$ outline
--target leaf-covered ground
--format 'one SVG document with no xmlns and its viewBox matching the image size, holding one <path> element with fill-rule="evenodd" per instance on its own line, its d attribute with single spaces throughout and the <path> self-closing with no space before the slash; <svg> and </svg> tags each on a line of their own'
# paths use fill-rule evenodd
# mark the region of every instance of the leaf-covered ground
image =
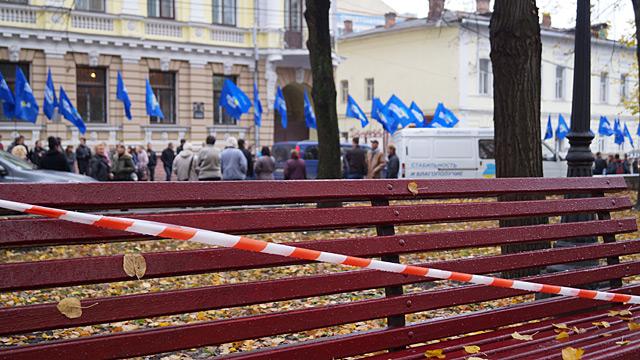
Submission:
<svg viewBox="0 0 640 360">
<path fill-rule="evenodd" d="M 353 270 L 327 264 L 310 264 L 306 265 L 172 277 L 156 279 L 144 279 L 113 283 L 5 293 L 0 293 L 0 304 L 5 307 L 44 303 L 56 303 L 65 298 L 76 297 L 85 300 L 100 297 L 153 292 L 281 278 Z M 369 290 L 357 292 L 225 309 L 128 321 L 106 324 L 32 333 L 9 337 L 0 337 L 0 348 L 50 340 L 84 337 L 92 335 L 161 327 L 206 321 L 228 319 L 245 316 L 344 303 L 385 296 L 383 290 Z M 0 263 L 72 258 L 76 257 L 196 249 L 204 247 L 195 243 L 161 240 L 153 241 L 48 247 L 25 250 L 0 250 Z M 157 355 L 149 358 L 168 359 L 206 358 L 216 355 L 252 350 L 258 348 L 384 327 L 384 320 L 374 320 L 316 330 L 188 350 L 174 353 Z M 254 237 L 277 242 L 285 242 L 375 235 L 375 229 L 349 229 L 343 230 L 254 235 Z M 493 308 L 532 300 L 533 296 L 529 295 L 406 315 L 409 323 L 471 311 Z M 481 248 L 403 255 L 401 259 L 403 263 L 416 263 L 500 254 L 498 246 Z M 482 222 L 407 226 L 396 227 L 396 233 L 412 233 L 428 231 L 444 231 L 492 227 L 497 226 L 495 221 Z M 405 292 L 409 293 L 460 285 L 440 281 L 405 286 Z M 638 217 L 637 211 L 616 212 L 614 217 Z M 620 240 L 637 238 L 638 233 L 617 236 Z M 627 256 L 623 260 L 639 260 L 640 256 Z M 632 277 L 627 282 L 640 282 L 640 277 Z M 629 196 L 635 201 L 635 192 L 628 192 Z M 559 218 L 551 218 L 552 223 Z"/>
</svg>

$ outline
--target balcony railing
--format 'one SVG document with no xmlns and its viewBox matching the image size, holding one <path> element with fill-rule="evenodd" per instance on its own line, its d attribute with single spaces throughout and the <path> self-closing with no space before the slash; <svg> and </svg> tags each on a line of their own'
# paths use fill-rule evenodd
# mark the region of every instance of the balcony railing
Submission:
<svg viewBox="0 0 640 360">
<path fill-rule="evenodd" d="M 3 22 L 24 23 L 31 24 L 36 24 L 37 15 L 35 9 L 29 7 L 23 6 L 19 6 L 8 4 L 0 4 L 0 21 Z"/>
<path fill-rule="evenodd" d="M 102 31 L 114 31 L 114 22 L 113 17 L 97 14 L 93 14 L 77 13 L 72 15 L 71 20 L 71 26 L 74 28 L 91 30 Z"/>
<path fill-rule="evenodd" d="M 167 21 L 156 21 L 147 19 L 145 25 L 145 31 L 146 35 L 160 36 L 165 37 L 182 38 L 182 25 L 174 23 Z"/>
<path fill-rule="evenodd" d="M 231 43 L 238 44 L 245 44 L 245 37 L 248 31 L 238 29 L 228 28 L 212 28 L 211 31 L 211 40 L 215 41 Z"/>
</svg>

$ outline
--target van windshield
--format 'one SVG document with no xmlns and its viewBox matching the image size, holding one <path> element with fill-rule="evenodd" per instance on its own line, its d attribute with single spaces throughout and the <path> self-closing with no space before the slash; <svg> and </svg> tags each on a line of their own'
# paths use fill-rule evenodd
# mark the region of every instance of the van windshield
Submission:
<svg viewBox="0 0 640 360">
<path fill-rule="evenodd" d="M 278 162 L 286 162 L 290 157 L 291 152 L 294 148 L 295 145 L 291 144 L 279 144 L 273 146 L 272 153 L 277 163 Z"/>
</svg>

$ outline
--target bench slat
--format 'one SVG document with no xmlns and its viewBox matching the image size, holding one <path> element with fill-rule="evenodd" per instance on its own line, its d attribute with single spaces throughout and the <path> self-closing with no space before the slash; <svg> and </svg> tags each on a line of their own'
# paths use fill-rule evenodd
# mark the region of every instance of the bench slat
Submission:
<svg viewBox="0 0 640 360">
<path fill-rule="evenodd" d="M 322 307 L 194 324 L 69 340 L 39 345 L 24 346 L 14 350 L 0 350 L 0 359 L 7 357 L 18 359 L 27 359 L 33 356 L 69 359 L 83 357 L 90 353 L 99 358 L 128 357 L 226 343 L 239 340 L 307 330 L 407 313 L 458 305 L 478 301 L 478 294 L 484 294 L 487 300 L 527 293 L 511 289 L 498 289 L 485 286 L 465 286 L 451 290 L 433 291 L 416 294 Z M 421 331 L 414 330 L 420 340 L 420 333 L 433 339 L 460 334 L 461 328 L 466 332 L 475 331 L 466 324 L 474 320 L 484 324 L 484 330 L 488 321 L 498 326 L 503 322 L 512 323 L 521 321 L 505 315 L 512 307 L 493 311 L 469 314 L 455 322 L 451 319 L 395 329 L 403 334 L 419 326 Z M 549 284 L 573 285 L 603 281 L 611 278 L 631 275 L 640 272 L 640 262 L 603 267 L 607 270 L 602 271 L 598 268 L 564 272 L 534 277 Z M 570 306 L 555 309 L 544 301 L 514 307 L 530 308 L 523 317 L 531 319 L 540 318 L 550 310 L 555 310 L 552 314 L 560 314 L 575 310 Z M 333 344 L 334 340 L 315 343 L 315 347 L 321 348 L 331 345 L 333 357 L 349 356 L 354 354 L 341 354 Z M 369 351 L 405 345 L 407 338 L 392 345 L 379 348 L 380 344 L 368 344 L 358 348 Z M 581 299 L 562 299 L 563 303 L 593 305 L 593 300 L 585 301 Z M 299 353 L 299 348 L 307 348 L 312 345 L 308 344 L 288 349 Z M 445 330 L 456 333 L 434 337 Z M 368 334 L 361 334 L 351 338 L 363 337 Z M 460 326 L 460 321 L 465 321 L 465 327 Z M 449 291 L 446 297 L 441 291 Z M 377 335 L 385 331 L 369 334 Z M 449 324 L 444 327 L 440 322 Z M 412 300 L 409 307 L 407 300 Z"/>
<path fill-rule="evenodd" d="M 510 193 L 529 194 L 558 194 L 624 191 L 627 187 L 624 179 L 620 177 L 597 177 L 595 178 L 561 178 L 555 179 L 541 178 L 477 179 L 418 180 L 354 180 L 308 181 L 264 181 L 207 183 L 187 182 L 165 182 L 125 183 L 127 191 L 122 191 L 123 183 L 57 184 L 4 184 L 0 189 L 0 199 L 29 203 L 46 206 L 57 206 L 69 209 L 118 209 L 122 208 L 208 206 L 214 205 L 288 203 L 312 202 L 336 199 L 340 200 L 407 199 L 442 197 L 468 197 L 493 196 Z M 418 196 L 410 195 L 406 185 L 411 182 L 416 182 L 421 190 Z"/>
<path fill-rule="evenodd" d="M 495 309 L 490 312 L 479 312 L 419 323 L 401 328 L 389 329 L 334 338 L 319 342 L 309 342 L 298 346 L 284 347 L 253 353 L 241 354 L 233 359 L 275 359 L 339 358 L 361 354 L 364 348 L 368 352 L 373 352 L 433 340 L 479 331 L 552 316 L 557 316 L 590 309 L 596 304 L 594 300 L 590 300 L 571 298 L 558 298 Z M 640 285 L 636 285 L 614 290 L 623 293 L 640 294 Z"/>
<path fill-rule="evenodd" d="M 397 285 L 433 281 L 425 278 L 393 274 L 379 273 L 369 270 L 322 275 L 308 276 L 258 282 L 254 282 L 143 294 L 90 299 L 85 300 L 84 307 L 98 302 L 96 309 L 85 311 L 82 317 L 77 319 L 68 319 L 60 316 L 55 303 L 6 308 L 0 308 L 0 329 L 0 335 L 50 329 L 103 323 L 141 318 L 217 309 L 325 295 Z M 602 245 L 589 245 L 578 248 L 567 248 L 551 249 L 538 252 L 529 252 L 427 263 L 421 265 L 453 271 L 474 271 L 478 274 L 483 274 L 565 262 L 578 257 L 585 260 L 603 258 L 607 256 L 618 255 L 640 252 L 640 240 Z"/>
<path fill-rule="evenodd" d="M 484 202 L 427 204 L 403 206 L 381 206 L 377 207 L 363 206 L 323 209 L 307 208 L 295 209 L 234 211 L 207 211 L 203 212 L 153 215 L 136 215 L 131 218 L 160 222 L 236 234 L 293 231 L 329 229 L 383 225 L 390 225 L 500 219 L 522 217 L 562 215 L 590 212 L 623 210 L 631 208 L 632 204 L 628 197 L 598 197 L 596 198 L 563 199 L 509 202 Z M 101 229 L 82 224 L 64 222 L 54 219 L 30 218 L 0 221 L 0 247 L 19 246 L 36 246 L 141 239 L 141 235 L 118 231 Z"/>
<path fill-rule="evenodd" d="M 547 241 L 581 237 L 592 235 L 602 236 L 636 231 L 636 220 L 632 218 L 613 220 L 595 221 L 501 228 L 409 234 L 389 236 L 379 236 L 298 242 L 292 245 L 318 250 L 363 257 L 454 249 L 466 247 L 477 247 L 537 241 Z M 90 257 L 70 259 L 0 264 L 0 291 L 34 289 L 58 286 L 66 286 L 95 283 L 132 280 L 122 269 L 123 255 Z M 276 256 L 239 251 L 234 249 L 205 249 L 174 252 L 143 253 L 147 264 L 145 279 L 152 278 L 220 271 L 225 271 L 308 263 L 310 262 Z"/>
</svg>

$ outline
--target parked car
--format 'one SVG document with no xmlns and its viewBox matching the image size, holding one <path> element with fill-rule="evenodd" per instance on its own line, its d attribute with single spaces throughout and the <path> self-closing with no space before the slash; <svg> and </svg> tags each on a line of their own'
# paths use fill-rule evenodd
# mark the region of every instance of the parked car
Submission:
<svg viewBox="0 0 640 360">
<path fill-rule="evenodd" d="M 290 157 L 291 151 L 295 149 L 299 153 L 301 158 L 305 161 L 307 176 L 308 179 L 316 179 L 318 170 L 318 141 L 313 141 L 306 140 L 302 141 L 298 141 L 278 142 L 273 145 L 272 150 L 272 154 L 276 161 L 276 169 L 274 173 L 274 178 L 281 181 L 284 177 L 284 167 L 286 162 Z M 342 158 L 348 149 L 352 148 L 352 144 L 341 144 L 341 164 L 342 162 Z M 371 149 L 369 145 L 359 145 L 367 151 Z"/>
<path fill-rule="evenodd" d="M 32 164 L 24 161 L 4 151 L 0 151 L 0 183 L 7 182 L 23 182 L 56 183 L 71 183 L 96 182 L 96 180 L 90 177 L 73 173 L 67 172 L 48 170 L 42 170 L 38 169 Z"/>
</svg>

